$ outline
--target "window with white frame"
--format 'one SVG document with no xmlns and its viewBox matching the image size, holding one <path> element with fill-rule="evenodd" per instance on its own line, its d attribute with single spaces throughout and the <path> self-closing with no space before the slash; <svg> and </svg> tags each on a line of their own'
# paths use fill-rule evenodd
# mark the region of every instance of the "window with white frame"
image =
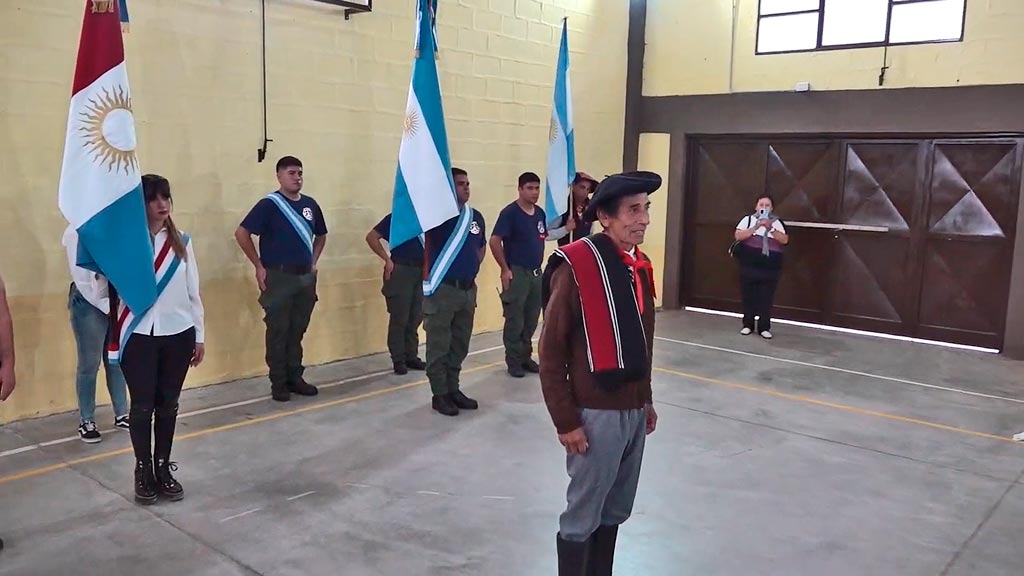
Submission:
<svg viewBox="0 0 1024 576">
<path fill-rule="evenodd" d="M 966 9 L 966 0 L 759 0 L 756 54 L 765 54 L 881 46 L 920 43 L 962 41 Z"/>
</svg>

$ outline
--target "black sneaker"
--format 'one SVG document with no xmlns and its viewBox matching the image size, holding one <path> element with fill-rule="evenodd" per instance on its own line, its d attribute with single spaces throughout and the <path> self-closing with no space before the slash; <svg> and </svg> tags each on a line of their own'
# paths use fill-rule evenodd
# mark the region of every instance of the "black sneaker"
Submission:
<svg viewBox="0 0 1024 576">
<path fill-rule="evenodd" d="M 406 361 L 406 365 L 409 369 L 418 371 L 422 371 L 426 370 L 426 363 L 421 359 L 417 357 L 410 360 Z"/>
<path fill-rule="evenodd" d="M 180 501 L 184 498 L 183 488 L 171 474 L 172 471 L 177 471 L 177 466 L 175 462 L 168 462 L 167 460 L 157 459 L 155 465 L 155 474 L 157 491 L 161 497 L 166 498 L 171 501 Z"/>
<path fill-rule="evenodd" d="M 393 362 L 393 370 L 395 374 L 400 375 L 404 375 L 408 374 L 408 368 L 406 362 Z"/>
<path fill-rule="evenodd" d="M 525 371 L 532 373 L 539 373 L 540 368 L 537 362 L 536 362 L 531 358 L 524 361 L 522 365 Z"/>
<path fill-rule="evenodd" d="M 448 416 L 455 416 L 459 414 L 459 409 L 448 395 L 434 395 L 432 401 L 432 408 L 441 414 Z"/>
<path fill-rule="evenodd" d="M 521 378 L 525 377 L 526 373 L 525 369 L 521 363 L 515 363 L 507 360 L 507 367 L 508 373 L 511 377 L 516 378 Z"/>
<path fill-rule="evenodd" d="M 286 402 L 290 400 L 291 394 L 287 386 L 271 385 L 272 400 L 280 402 Z"/>
<path fill-rule="evenodd" d="M 301 377 L 297 382 L 288 384 L 288 391 L 292 393 L 304 396 L 315 396 L 318 394 L 318 390 L 315 386 L 311 385 L 304 381 Z"/>
<path fill-rule="evenodd" d="M 148 460 L 137 460 L 135 471 L 135 501 L 140 504 L 145 505 L 149 505 L 155 503 L 157 499 L 157 483 L 154 476 L 152 461 Z"/>
<path fill-rule="evenodd" d="M 114 423 L 114 427 L 117 429 L 126 430 L 130 430 L 129 419 L 129 415 L 123 415 L 125 416 L 116 417 Z"/>
<path fill-rule="evenodd" d="M 460 409 L 465 410 L 474 410 L 478 409 L 478 403 L 477 401 L 466 396 L 460 389 L 456 391 L 448 394 L 448 398 Z"/>
<path fill-rule="evenodd" d="M 87 421 L 80 424 L 78 430 L 81 440 L 86 443 L 92 444 L 101 442 L 102 438 L 94 421 Z"/>
</svg>

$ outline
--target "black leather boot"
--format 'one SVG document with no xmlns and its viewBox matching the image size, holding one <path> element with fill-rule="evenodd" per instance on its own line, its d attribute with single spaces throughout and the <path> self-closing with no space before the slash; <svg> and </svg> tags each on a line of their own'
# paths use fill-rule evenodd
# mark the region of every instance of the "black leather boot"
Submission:
<svg viewBox="0 0 1024 576">
<path fill-rule="evenodd" d="M 447 395 L 434 395 L 432 399 L 432 409 L 442 414 L 448 416 L 455 416 L 459 414 L 459 409 Z"/>
<path fill-rule="evenodd" d="M 589 540 L 585 542 L 576 542 L 564 540 L 559 534 L 556 538 L 557 542 L 558 562 L 558 576 L 589 576 L 588 560 L 590 544 Z"/>
<path fill-rule="evenodd" d="M 140 504 L 145 505 L 153 504 L 157 499 L 157 484 L 154 475 L 153 464 L 151 460 L 137 460 L 135 471 L 135 501 Z"/>
<path fill-rule="evenodd" d="M 182 500 L 184 496 L 183 487 L 171 476 L 171 471 L 177 471 L 176 463 L 167 461 L 166 459 L 157 459 L 155 473 L 157 490 L 161 496 L 172 501 L 178 501 Z"/>
<path fill-rule="evenodd" d="M 611 576 L 613 572 L 613 561 L 618 529 L 618 525 L 601 525 L 593 534 L 590 539 L 589 560 L 589 571 L 586 576 Z"/>
</svg>

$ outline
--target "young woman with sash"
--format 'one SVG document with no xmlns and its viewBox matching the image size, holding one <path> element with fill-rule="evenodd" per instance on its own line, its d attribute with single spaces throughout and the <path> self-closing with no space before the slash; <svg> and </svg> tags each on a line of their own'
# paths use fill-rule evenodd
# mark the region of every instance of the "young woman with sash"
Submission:
<svg viewBox="0 0 1024 576">
<path fill-rule="evenodd" d="M 110 353 L 113 359 L 119 360 L 130 394 L 130 434 L 137 461 L 135 471 L 135 500 L 142 504 L 151 504 L 161 497 L 174 501 L 181 500 L 184 495 L 183 488 L 170 473 L 178 469 L 170 457 L 178 410 L 178 401 L 189 366 L 199 366 L 204 356 L 204 312 L 199 290 L 199 276 L 192 244 L 188 235 L 180 232 L 171 218 L 172 198 L 168 179 L 150 174 L 142 177 L 150 233 L 154 249 L 154 269 L 157 279 L 158 296 L 154 305 L 141 318 L 134 316 L 121 302 Z"/>
</svg>

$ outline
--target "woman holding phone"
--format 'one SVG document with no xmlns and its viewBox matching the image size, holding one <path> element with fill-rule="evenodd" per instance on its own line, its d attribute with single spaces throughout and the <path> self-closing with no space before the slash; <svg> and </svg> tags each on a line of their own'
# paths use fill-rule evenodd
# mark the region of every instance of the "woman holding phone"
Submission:
<svg viewBox="0 0 1024 576">
<path fill-rule="evenodd" d="M 757 198 L 754 214 L 744 217 L 738 224 L 734 235 L 737 245 L 734 253 L 740 265 L 740 278 L 744 318 L 741 334 L 748 335 L 756 331 L 765 339 L 771 339 L 771 311 L 781 271 L 783 250 L 789 241 L 784 225 L 773 212 L 774 204 L 771 195 L 763 194 Z"/>
<path fill-rule="evenodd" d="M 142 177 L 148 222 L 155 258 L 154 267 L 158 283 L 158 297 L 153 306 L 139 319 L 120 306 L 116 330 L 121 366 L 130 394 L 130 434 L 137 462 L 135 470 L 135 500 L 141 504 L 152 504 L 159 496 L 173 501 L 184 498 L 183 488 L 170 473 L 178 468 L 170 459 L 178 409 L 178 401 L 185 377 L 190 367 L 198 366 L 204 358 L 204 311 L 199 291 L 199 276 L 193 247 L 188 235 L 180 232 L 171 218 L 172 200 L 169 181 L 161 176 L 149 174 Z"/>
</svg>

